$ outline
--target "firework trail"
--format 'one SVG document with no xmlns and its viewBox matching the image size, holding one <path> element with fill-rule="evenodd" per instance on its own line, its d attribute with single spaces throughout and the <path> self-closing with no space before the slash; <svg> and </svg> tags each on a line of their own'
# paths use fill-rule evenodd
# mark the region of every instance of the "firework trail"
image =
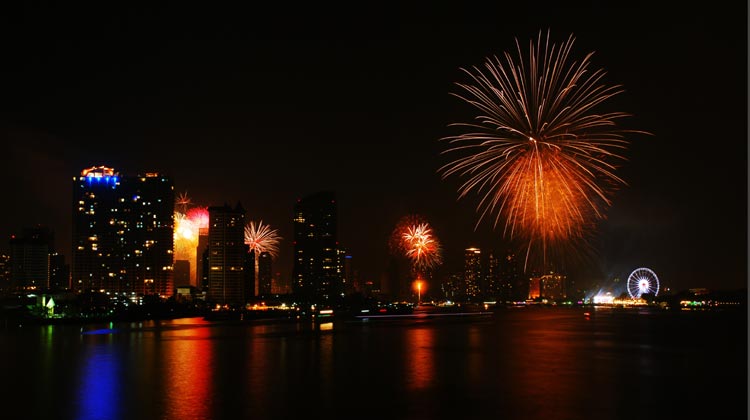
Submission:
<svg viewBox="0 0 750 420">
<path fill-rule="evenodd" d="M 269 225 L 265 224 L 261 220 L 256 225 L 255 221 L 248 222 L 244 229 L 245 235 L 245 242 L 249 247 L 249 251 L 254 251 L 255 259 L 255 296 L 259 296 L 259 261 L 261 253 L 266 252 L 273 258 L 278 257 L 279 247 L 279 243 L 282 238 L 278 234 L 276 229 L 271 229 Z"/>
<path fill-rule="evenodd" d="M 513 239 L 521 239 L 526 248 L 526 264 L 533 249 L 540 251 L 544 261 L 548 247 L 585 240 L 599 219 L 603 219 L 615 190 L 626 183 L 616 173 L 616 162 L 626 160 L 621 154 L 627 147 L 626 133 L 649 133 L 616 129 L 616 121 L 630 115 L 622 112 L 594 112 L 597 107 L 623 91 L 620 86 L 606 86 L 602 84 L 604 70 L 589 70 L 592 52 L 579 62 L 569 59 L 575 38 L 571 36 L 558 47 L 540 32 L 536 42 L 530 40 L 526 58 L 517 39 L 517 57 L 505 51 L 502 58 L 487 59 L 482 70 L 476 67 L 462 70 L 471 78 L 471 83 L 456 83 L 464 92 L 454 95 L 474 107 L 479 112 L 474 123 L 457 123 L 450 126 L 463 128 L 465 133 L 442 138 L 450 145 L 442 154 L 457 154 L 456 158 L 439 169 L 443 178 L 458 176 L 465 179 L 459 187 L 459 200 L 474 191 L 479 197 L 477 227 L 484 218 L 494 218 L 493 228 L 503 224 L 503 234 Z"/>
</svg>

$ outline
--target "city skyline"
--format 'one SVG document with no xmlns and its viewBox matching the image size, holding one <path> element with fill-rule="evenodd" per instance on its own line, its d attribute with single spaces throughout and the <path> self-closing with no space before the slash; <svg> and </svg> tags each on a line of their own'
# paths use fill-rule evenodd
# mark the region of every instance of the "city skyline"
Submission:
<svg viewBox="0 0 750 420">
<path fill-rule="evenodd" d="M 476 199 L 457 200 L 456 182 L 441 180 L 437 170 L 445 162 L 438 139 L 451 134 L 448 124 L 471 119 L 471 110 L 450 94 L 463 79 L 459 68 L 481 65 L 487 57 L 514 50 L 516 37 L 521 45 L 548 28 L 556 42 L 576 36 L 572 53 L 578 60 L 594 50 L 593 67 L 605 69 L 608 84 L 622 84 L 625 92 L 616 99 L 617 109 L 634 114 L 624 126 L 654 133 L 632 138 L 620 174 L 627 183 L 615 193 L 612 205 L 591 242 L 597 255 L 576 280 L 586 283 L 626 277 L 635 267 L 651 267 L 673 290 L 692 287 L 745 288 L 747 267 L 746 13 L 680 8 L 667 13 L 636 6 L 620 9 L 569 6 L 536 10 L 515 4 L 514 9 L 489 9 L 483 14 L 435 9 L 420 16 L 387 12 L 369 19 L 354 15 L 344 22 L 315 13 L 316 20 L 291 16 L 250 24 L 226 11 L 178 9 L 173 16 L 154 8 L 152 16 L 133 10 L 99 15 L 91 10 L 76 18 L 76 10 L 25 9 L 3 30 L 14 31 L 26 24 L 39 31 L 14 37 L 20 42 L 7 46 L 9 64 L 3 70 L 6 91 L 0 122 L 6 148 L 0 174 L 8 181 L 10 203 L 2 207 L 2 237 L 39 224 L 55 230 L 56 248 L 70 263 L 70 179 L 86 167 L 105 165 L 125 173 L 161 172 L 173 179 L 176 193 L 187 192 L 195 204 L 207 206 L 242 203 L 248 219 L 265 221 L 283 237 L 274 270 L 291 279 L 293 209 L 295 200 L 322 190 L 335 190 L 339 209 L 339 243 L 348 250 L 363 280 L 378 280 L 387 268 L 389 235 L 400 218 L 413 213 L 425 216 L 444 248 L 445 270 L 461 271 L 464 248 L 504 249 L 508 242 L 486 222 L 477 225 Z M 637 34 L 623 16 L 639 22 Z M 504 20 L 506 14 L 521 18 Z"/>
</svg>

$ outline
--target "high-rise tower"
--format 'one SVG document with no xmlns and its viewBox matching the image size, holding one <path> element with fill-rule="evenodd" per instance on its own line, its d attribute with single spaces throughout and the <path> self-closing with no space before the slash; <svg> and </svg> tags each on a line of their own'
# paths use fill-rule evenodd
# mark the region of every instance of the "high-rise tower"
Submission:
<svg viewBox="0 0 750 420">
<path fill-rule="evenodd" d="M 329 302 L 341 293 L 341 279 L 338 273 L 337 242 L 337 209 L 334 192 L 323 191 L 306 197 L 297 201 L 294 210 L 294 240 L 293 292 L 302 299 L 311 302 Z"/>
<path fill-rule="evenodd" d="M 272 262 L 272 257 L 270 253 L 266 251 L 260 253 L 258 264 L 259 268 L 258 273 L 258 278 L 254 280 L 257 282 L 260 295 L 269 296 L 272 292 L 272 283 L 273 279 Z"/>
<path fill-rule="evenodd" d="M 11 284 L 18 289 L 46 289 L 50 287 L 50 256 L 53 251 L 53 235 L 50 229 L 46 227 L 25 228 L 22 235 L 13 235 L 10 241 L 11 254 L 10 258 L 11 268 Z"/>
<path fill-rule="evenodd" d="M 466 295 L 467 299 L 471 300 L 479 297 L 481 293 L 480 288 L 480 284 L 482 277 L 481 254 L 481 250 L 477 248 L 469 248 L 465 250 L 465 271 L 464 271 L 466 290 Z"/>
<path fill-rule="evenodd" d="M 82 170 L 81 175 L 73 178 L 73 254 L 71 286 L 74 291 L 103 290 L 112 294 L 136 295 L 149 294 L 168 296 L 173 294 L 174 195 L 172 179 L 157 173 L 132 176 L 122 176 L 110 167 L 100 166 Z"/>
<path fill-rule="evenodd" d="M 209 207 L 208 256 L 208 287 L 207 300 L 212 303 L 234 306 L 243 306 L 246 302 L 246 288 L 245 267 L 247 258 L 248 248 L 244 241 L 245 211 L 239 203 L 234 209 L 227 205 Z"/>
</svg>

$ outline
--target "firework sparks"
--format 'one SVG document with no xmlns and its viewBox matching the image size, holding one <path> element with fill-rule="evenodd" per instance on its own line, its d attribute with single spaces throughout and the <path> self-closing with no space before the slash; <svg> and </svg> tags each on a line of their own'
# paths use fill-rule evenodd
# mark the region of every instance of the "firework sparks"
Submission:
<svg viewBox="0 0 750 420">
<path fill-rule="evenodd" d="M 209 225 L 209 215 L 207 207 L 194 207 L 187 211 L 186 216 L 198 229 L 207 229 Z"/>
<path fill-rule="evenodd" d="M 278 256 L 279 247 L 278 246 L 281 239 L 283 239 L 278 234 L 276 229 L 271 229 L 269 225 L 265 224 L 265 226 L 261 220 L 257 224 L 253 221 L 250 221 L 245 227 L 245 242 L 249 247 L 250 251 L 255 251 L 256 255 L 264 252 L 268 252 L 274 258 Z"/>
<path fill-rule="evenodd" d="M 174 261 L 181 260 L 189 261 L 190 265 L 190 271 L 191 281 L 195 278 L 197 257 L 196 254 L 199 238 L 199 229 L 195 222 L 191 220 L 184 214 L 175 210 L 174 217 Z"/>
<path fill-rule="evenodd" d="M 190 265 L 190 273 L 191 281 L 197 278 L 197 249 L 201 231 L 208 229 L 209 219 L 207 207 L 203 207 L 197 206 L 185 211 L 174 210 L 174 260 L 187 260 Z M 181 194 L 176 203 L 183 206 L 183 210 L 192 203 L 186 194 Z"/>
<path fill-rule="evenodd" d="M 393 252 L 401 254 L 407 257 L 412 263 L 412 267 L 414 271 L 433 268 L 442 263 L 442 252 L 439 241 L 435 236 L 430 225 L 419 216 L 407 216 L 400 221 L 395 228 L 391 237 L 391 247 Z"/>
<path fill-rule="evenodd" d="M 621 153 L 628 145 L 624 133 L 649 133 L 616 129 L 615 121 L 630 115 L 622 112 L 597 113 L 593 109 L 623 91 L 620 86 L 606 86 L 601 83 L 605 74 L 603 70 L 589 71 L 591 52 L 581 62 L 571 62 L 570 55 L 574 41 L 572 34 L 560 47 L 550 41 L 549 31 L 544 41 L 541 31 L 536 42 L 530 40 L 527 59 L 516 39 L 517 57 L 506 52 L 502 58 L 487 59 L 483 71 L 478 68 L 462 69 L 472 80 L 472 84 L 456 83 L 465 93 L 454 95 L 477 109 L 479 113 L 474 123 L 451 124 L 466 129 L 466 133 L 442 138 L 451 145 L 442 153 L 453 153 L 461 156 L 438 169 L 444 179 L 454 175 L 465 178 L 459 189 L 459 200 L 473 191 L 481 197 L 476 209 L 479 214 L 477 225 L 486 217 L 494 217 L 494 228 L 503 222 L 503 233 L 511 238 L 521 238 L 527 245 L 527 263 L 532 246 L 540 246 L 544 257 L 548 246 L 585 238 L 591 231 L 596 221 L 604 218 L 613 193 L 624 181 L 615 174 L 617 161 L 625 160 Z"/>
<path fill-rule="evenodd" d="M 282 238 L 278 234 L 276 229 L 271 229 L 269 225 L 265 224 L 260 220 L 256 225 L 255 221 L 250 221 L 245 227 L 245 242 L 249 247 L 249 251 L 254 251 L 255 257 L 255 296 L 259 295 L 259 257 L 263 252 L 267 252 L 274 259 L 278 256 L 279 248 L 279 243 Z"/>
<path fill-rule="evenodd" d="M 175 202 L 176 205 L 181 206 L 182 210 L 181 213 L 186 215 L 188 207 L 193 203 L 186 192 L 179 194 Z"/>
</svg>

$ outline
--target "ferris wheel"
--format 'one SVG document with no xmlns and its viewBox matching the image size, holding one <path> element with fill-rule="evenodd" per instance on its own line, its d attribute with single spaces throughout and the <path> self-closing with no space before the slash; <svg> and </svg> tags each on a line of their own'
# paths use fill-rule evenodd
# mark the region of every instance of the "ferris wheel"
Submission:
<svg viewBox="0 0 750 420">
<path fill-rule="evenodd" d="M 627 287 L 630 297 L 634 299 L 639 298 L 644 294 L 653 294 L 654 296 L 658 295 L 659 287 L 659 281 L 657 276 L 650 268 L 637 268 L 629 275 L 627 282 Z"/>
</svg>

